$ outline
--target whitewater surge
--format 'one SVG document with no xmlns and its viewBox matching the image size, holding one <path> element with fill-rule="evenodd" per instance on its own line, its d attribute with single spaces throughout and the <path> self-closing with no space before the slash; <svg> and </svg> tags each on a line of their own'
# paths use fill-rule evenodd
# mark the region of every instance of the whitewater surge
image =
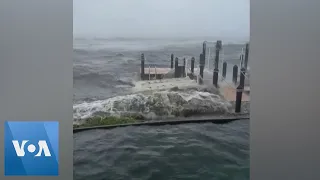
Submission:
<svg viewBox="0 0 320 180">
<path fill-rule="evenodd" d="M 90 102 L 85 102 L 73 105 L 73 116 L 75 121 L 85 119 L 96 116 L 120 116 L 138 115 L 142 116 L 146 119 L 155 119 L 182 116 L 186 116 L 210 114 L 219 115 L 231 112 L 232 104 L 224 99 L 215 88 L 201 87 L 202 88 L 191 87 L 183 89 L 174 88 L 170 90 L 166 90 L 153 92 L 139 92 L 137 93 L 109 98 L 105 100 L 101 100 Z"/>
</svg>

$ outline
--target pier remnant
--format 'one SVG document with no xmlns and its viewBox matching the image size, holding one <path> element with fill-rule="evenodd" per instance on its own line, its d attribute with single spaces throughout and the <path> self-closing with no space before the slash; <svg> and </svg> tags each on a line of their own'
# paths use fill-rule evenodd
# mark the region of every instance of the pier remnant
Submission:
<svg viewBox="0 0 320 180">
<path fill-rule="evenodd" d="M 203 75 L 205 63 L 205 58 L 203 54 L 201 52 L 200 57 L 200 61 L 199 65 L 200 69 L 200 73 L 199 84 L 203 84 Z"/>
<path fill-rule="evenodd" d="M 219 67 L 218 65 L 219 61 L 219 57 L 220 51 L 222 47 L 222 41 L 220 40 L 219 39 L 216 43 L 216 48 L 215 61 L 214 66 L 213 81 L 213 85 L 217 87 L 218 87 L 218 79 Z"/>
<path fill-rule="evenodd" d="M 150 65 L 148 69 L 149 71 L 148 76 L 148 80 L 151 80 L 151 68 Z"/>
<path fill-rule="evenodd" d="M 145 75 L 144 69 L 145 71 L 145 58 L 143 52 L 141 55 L 141 74 L 140 72 L 141 80 L 143 80 Z"/>
<path fill-rule="evenodd" d="M 193 56 L 191 59 L 191 71 L 192 75 L 194 72 L 194 68 L 195 58 Z"/>
<path fill-rule="evenodd" d="M 248 63 L 249 49 L 249 43 L 246 43 L 245 53 L 244 60 L 244 66 L 246 72 L 247 70 Z"/>
<path fill-rule="evenodd" d="M 174 56 L 175 55 L 171 54 L 171 69 L 173 69 L 174 63 Z"/>
<path fill-rule="evenodd" d="M 175 78 L 178 78 L 180 73 L 179 72 L 178 59 L 176 56 L 175 61 L 175 71 L 174 75 L 175 73 Z"/>
<path fill-rule="evenodd" d="M 240 73 L 240 83 L 238 87 L 237 86 L 236 99 L 235 112 L 237 113 L 241 112 L 241 107 L 242 95 L 244 88 L 245 74 L 246 70 L 245 68 L 241 68 Z"/>
<path fill-rule="evenodd" d="M 182 77 L 186 77 L 186 58 L 184 58 L 183 61 L 182 73 Z"/>
<path fill-rule="evenodd" d="M 200 55 L 200 63 L 199 61 L 200 73 L 199 84 L 203 84 L 203 79 L 204 75 L 203 75 L 205 63 L 206 51 L 206 41 L 203 42 L 203 46 L 202 53 Z"/>
<path fill-rule="evenodd" d="M 244 49 L 243 47 L 241 52 L 240 59 L 240 70 L 243 66 L 244 62 Z"/>
<path fill-rule="evenodd" d="M 237 82 L 238 71 L 238 67 L 239 66 L 235 65 L 233 67 L 233 73 L 232 80 L 235 85 Z"/>
<path fill-rule="evenodd" d="M 202 53 L 204 57 L 205 60 L 206 54 L 206 41 L 204 41 L 203 44 L 203 48 Z"/>
<path fill-rule="evenodd" d="M 223 64 L 222 74 L 223 78 L 226 78 L 227 67 L 227 63 L 225 61 Z"/>
</svg>

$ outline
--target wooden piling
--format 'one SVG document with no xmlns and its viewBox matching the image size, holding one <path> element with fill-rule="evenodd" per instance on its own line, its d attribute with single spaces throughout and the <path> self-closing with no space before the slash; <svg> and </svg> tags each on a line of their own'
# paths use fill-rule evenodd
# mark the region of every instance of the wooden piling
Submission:
<svg viewBox="0 0 320 180">
<path fill-rule="evenodd" d="M 218 65 L 219 61 L 219 57 L 220 51 L 222 47 L 222 41 L 218 40 L 216 43 L 216 51 L 214 67 L 213 78 L 213 85 L 216 87 L 218 87 L 218 81 L 219 65 L 218 67 L 219 63 Z"/>
<path fill-rule="evenodd" d="M 225 61 L 223 64 L 222 74 L 223 78 L 226 78 L 227 68 L 227 64 Z"/>
<path fill-rule="evenodd" d="M 179 72 L 178 59 L 176 56 L 175 61 L 175 78 L 178 78 L 180 73 Z"/>
<path fill-rule="evenodd" d="M 240 66 L 239 67 L 240 69 L 244 67 L 244 61 L 243 58 L 240 62 Z"/>
<path fill-rule="evenodd" d="M 194 72 L 194 68 L 195 58 L 193 56 L 191 59 L 191 71 L 192 75 Z"/>
<path fill-rule="evenodd" d="M 183 61 L 182 75 L 182 77 L 186 77 L 186 58 L 184 58 Z"/>
<path fill-rule="evenodd" d="M 150 65 L 148 69 L 149 71 L 148 75 L 149 73 L 148 77 L 149 79 L 147 80 L 151 80 L 151 72 L 150 74 L 151 70 L 151 69 Z"/>
<path fill-rule="evenodd" d="M 240 70 L 243 66 L 244 56 L 242 51 L 242 54 L 240 56 Z"/>
<path fill-rule="evenodd" d="M 241 111 L 241 107 L 242 95 L 244 87 L 245 75 L 246 68 L 245 70 L 245 68 L 241 68 L 240 73 L 240 83 L 238 87 L 237 86 L 236 99 L 235 112 L 238 113 L 242 112 Z"/>
<path fill-rule="evenodd" d="M 141 71 L 140 76 L 141 74 L 141 80 L 144 80 L 145 71 L 144 73 L 145 67 L 145 58 L 143 52 L 141 55 Z"/>
<path fill-rule="evenodd" d="M 248 63 L 249 49 L 249 43 L 246 44 L 245 52 L 244 61 L 244 66 L 246 72 L 247 70 Z"/>
<path fill-rule="evenodd" d="M 171 69 L 173 69 L 174 65 L 174 56 L 175 55 L 171 54 Z"/>
<path fill-rule="evenodd" d="M 239 66 L 235 65 L 233 67 L 233 73 L 232 80 L 235 85 L 237 82 L 238 71 L 238 67 Z"/>
<path fill-rule="evenodd" d="M 199 84 L 203 84 L 203 75 L 205 63 L 205 59 L 203 54 L 200 54 L 200 61 L 199 65 L 200 69 L 200 73 Z"/>
<path fill-rule="evenodd" d="M 202 53 L 204 57 L 205 60 L 206 54 L 206 41 L 204 41 L 203 44 L 203 48 Z"/>
<path fill-rule="evenodd" d="M 243 87 L 244 87 L 245 77 L 245 72 L 246 72 L 245 68 L 241 68 L 240 73 L 240 83 L 239 84 Z"/>
</svg>

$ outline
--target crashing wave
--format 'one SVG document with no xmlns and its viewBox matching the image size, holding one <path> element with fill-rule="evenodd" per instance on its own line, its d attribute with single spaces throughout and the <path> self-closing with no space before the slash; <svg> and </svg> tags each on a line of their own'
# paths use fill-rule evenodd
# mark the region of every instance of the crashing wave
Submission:
<svg viewBox="0 0 320 180">
<path fill-rule="evenodd" d="M 137 115 L 142 116 L 146 119 L 155 119 L 163 117 L 169 117 L 186 116 L 210 114 L 218 115 L 222 114 L 229 113 L 232 107 L 231 103 L 225 100 L 222 96 L 217 93 L 218 91 L 212 88 L 206 88 L 204 87 L 201 89 L 193 87 L 194 88 L 182 89 L 174 88 L 170 90 L 159 91 L 150 93 L 138 93 L 127 95 L 114 97 L 104 100 L 80 103 L 73 106 L 73 110 L 74 120 L 79 120 L 101 115 L 110 116 L 124 116 Z"/>
</svg>

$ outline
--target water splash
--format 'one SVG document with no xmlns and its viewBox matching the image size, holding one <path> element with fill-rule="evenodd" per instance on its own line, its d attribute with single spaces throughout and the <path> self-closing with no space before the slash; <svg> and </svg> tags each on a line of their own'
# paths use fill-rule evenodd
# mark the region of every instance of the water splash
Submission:
<svg viewBox="0 0 320 180">
<path fill-rule="evenodd" d="M 220 114 L 230 113 L 232 107 L 231 103 L 227 101 L 220 95 L 216 89 L 207 87 L 189 87 L 184 89 L 175 89 L 152 92 L 143 92 L 120 96 L 113 97 L 105 100 L 101 100 L 97 101 L 80 103 L 73 106 L 73 116 L 75 121 L 88 118 L 99 115 L 114 116 L 143 115 L 145 119 L 155 119 L 182 116 L 187 116 L 209 114 L 219 115 Z"/>
</svg>

